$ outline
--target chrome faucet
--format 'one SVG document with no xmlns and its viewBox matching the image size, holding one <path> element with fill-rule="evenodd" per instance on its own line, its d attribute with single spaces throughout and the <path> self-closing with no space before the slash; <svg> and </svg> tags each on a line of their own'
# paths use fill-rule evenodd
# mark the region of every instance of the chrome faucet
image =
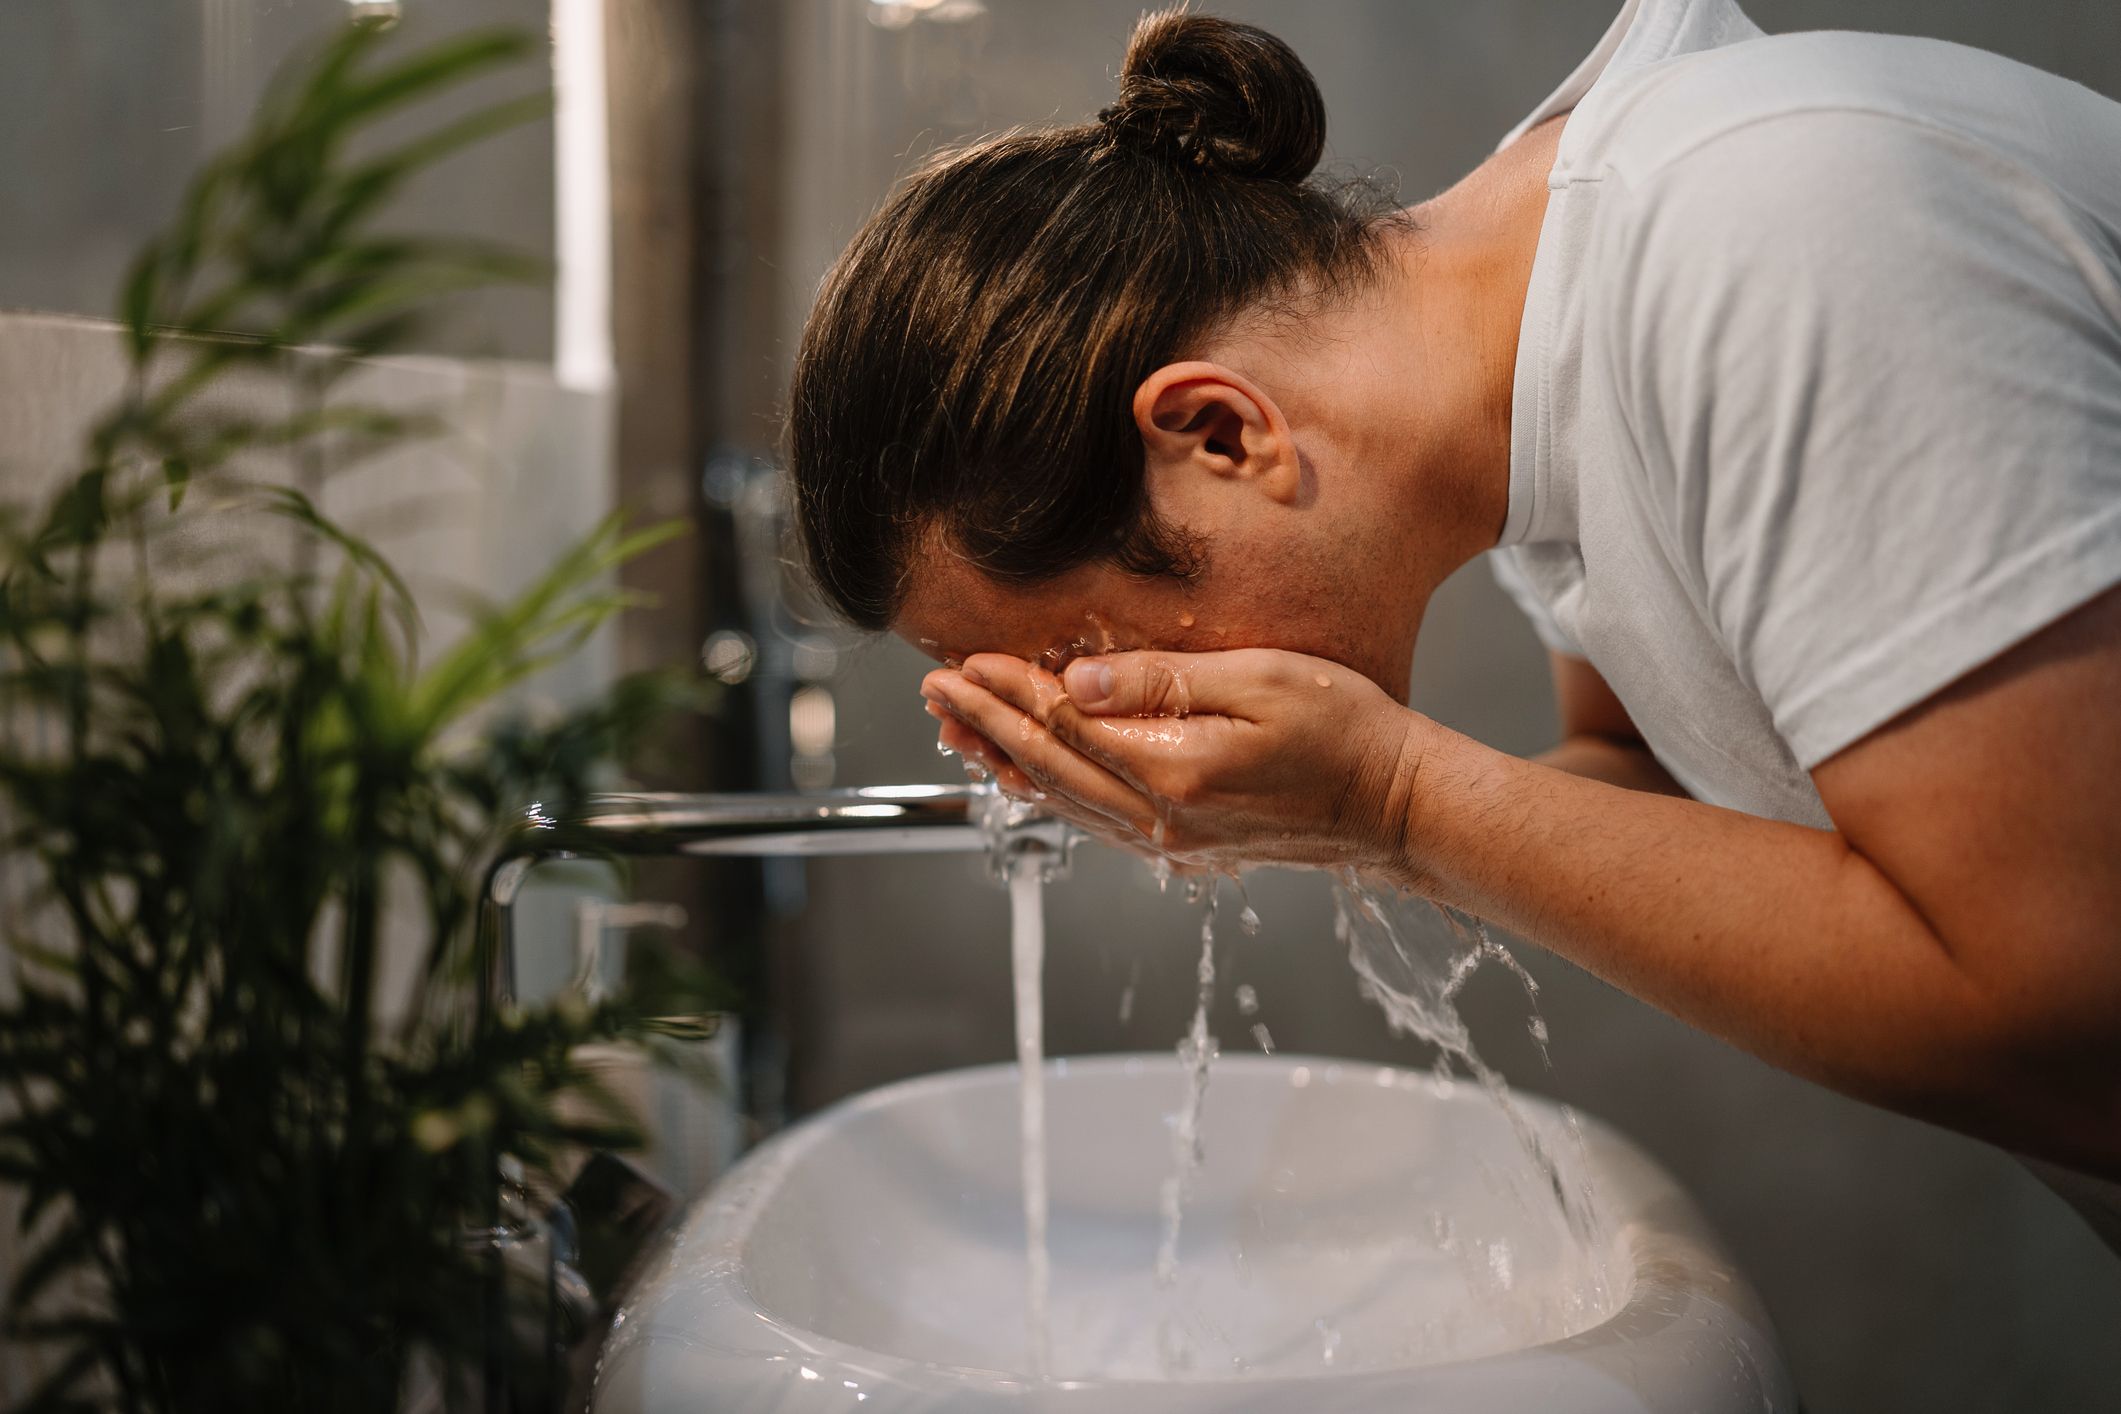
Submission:
<svg viewBox="0 0 2121 1414">
<path fill-rule="evenodd" d="M 481 1025 L 498 1005 L 514 1000 L 513 906 L 526 876 L 541 862 L 587 855 L 646 857 L 791 856 L 994 852 L 998 869 L 1024 851 L 1042 852 L 1063 868 L 1081 835 L 1063 822 L 1019 806 L 987 784 L 874 786 L 813 793 L 634 793 L 593 795 L 579 813 L 559 819 L 534 804 L 503 843 L 486 875 L 480 932 Z"/>
<path fill-rule="evenodd" d="M 561 817 L 533 805 L 501 843 L 486 872 L 476 937 L 477 1025 L 483 1029 L 514 996 L 514 906 L 526 876 L 541 862 L 581 856 L 815 856 L 855 854 L 989 852 L 999 873 L 1026 855 L 1044 855 L 1053 870 L 1064 869 L 1080 832 L 1003 797 L 989 784 L 880 786 L 801 794 L 726 793 L 720 794 L 638 793 L 593 795 L 580 811 Z M 483 1407 L 491 1414 L 508 1409 L 504 1285 L 504 1261 L 528 1239 L 520 1175 L 505 1157 L 496 1156 L 495 1183 L 484 1225 L 465 1236 L 489 1254 Z M 549 1234 L 544 1259 L 547 1303 L 544 1340 L 548 1388 L 556 1388 L 567 1329 L 588 1321 L 592 1302 L 559 1239 Z"/>
</svg>

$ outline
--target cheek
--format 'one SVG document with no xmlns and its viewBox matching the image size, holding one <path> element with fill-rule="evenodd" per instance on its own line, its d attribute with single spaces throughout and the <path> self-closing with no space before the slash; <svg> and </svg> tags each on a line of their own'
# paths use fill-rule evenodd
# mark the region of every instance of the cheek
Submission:
<svg viewBox="0 0 2121 1414">
<path fill-rule="evenodd" d="M 1256 551 L 1222 545 L 1178 612 L 1177 629 L 1201 648 L 1267 647 L 1314 653 L 1339 639 L 1335 630 L 1345 619 L 1361 617 L 1355 607 L 1320 583 L 1314 566 L 1291 545 Z"/>
<path fill-rule="evenodd" d="M 1216 561 L 1215 582 L 1203 585 L 1184 647 L 1199 651 L 1221 648 L 1262 647 L 1296 652 L 1340 662 L 1366 675 L 1397 697 L 1406 691 L 1401 666 L 1410 656 L 1413 634 L 1391 585 L 1377 586 L 1345 566 L 1302 561 L 1292 555 L 1256 561 L 1241 574 L 1222 575 L 1223 558 Z"/>
</svg>

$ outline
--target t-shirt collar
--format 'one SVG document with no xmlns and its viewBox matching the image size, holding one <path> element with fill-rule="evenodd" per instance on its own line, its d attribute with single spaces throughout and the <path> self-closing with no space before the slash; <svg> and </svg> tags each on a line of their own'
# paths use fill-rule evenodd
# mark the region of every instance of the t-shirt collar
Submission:
<svg viewBox="0 0 2121 1414">
<path fill-rule="evenodd" d="M 1575 161 L 1586 140 L 1579 123 L 1565 127 L 1548 180 L 1550 192 L 1521 319 L 1513 382 L 1508 507 L 1499 546 L 1576 538 L 1577 511 L 1575 482 L 1559 465 L 1568 459 L 1555 445 L 1555 426 L 1573 413 L 1575 390 L 1554 387 L 1555 329 L 1560 304 L 1569 294 L 1556 267 L 1557 215 Z M 1594 48 L 1569 76 L 1502 139 L 1498 151 L 1549 119 L 1582 106 L 1607 77 L 1672 55 L 1760 33 L 1733 0 L 1627 0 Z M 1557 416 L 1557 398 L 1568 404 Z"/>
</svg>

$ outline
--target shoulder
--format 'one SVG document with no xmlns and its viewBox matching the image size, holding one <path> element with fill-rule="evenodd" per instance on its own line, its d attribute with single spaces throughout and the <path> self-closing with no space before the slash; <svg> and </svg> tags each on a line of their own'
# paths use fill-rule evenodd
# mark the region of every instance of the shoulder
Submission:
<svg viewBox="0 0 2121 1414">
<path fill-rule="evenodd" d="M 2049 169 L 2024 160 L 1987 136 L 1920 113 L 1852 103 L 1839 107 L 1779 106 L 1721 125 L 1601 183 L 1591 238 L 1590 296 L 1610 334 L 1668 338 L 1683 329 L 1711 342 L 1736 331 L 1837 329 L 1861 343 L 1992 318 L 2013 325 L 2057 317 L 2070 324 L 2092 310 L 2115 273 L 2113 232 L 2105 218 L 2072 200 Z"/>
<path fill-rule="evenodd" d="M 1890 120 L 1964 139 L 2009 141 L 2012 129 L 2041 110 L 2083 102 L 2112 107 L 2088 90 L 1985 51 L 1929 39 L 1840 32 L 1811 32 L 1758 38 L 1650 64 L 1595 92 L 1571 123 L 1582 127 L 1569 159 L 1578 176 L 1637 186 L 1651 182 L 1673 166 L 1698 166 L 1697 156 L 1752 137 L 1757 147 L 1828 142 L 1838 129 L 1870 129 Z"/>
</svg>

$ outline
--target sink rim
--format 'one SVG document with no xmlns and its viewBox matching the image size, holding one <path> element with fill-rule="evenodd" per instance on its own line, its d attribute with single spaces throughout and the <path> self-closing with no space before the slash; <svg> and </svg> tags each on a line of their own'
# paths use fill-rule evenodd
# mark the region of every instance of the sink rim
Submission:
<svg viewBox="0 0 2121 1414">
<path fill-rule="evenodd" d="M 1277 1391 L 1423 1391 L 1508 1372 L 1531 1374 L 1556 1364 L 1597 1367 L 1631 1383 L 1665 1346 L 1674 1357 L 1714 1342 L 1746 1350 L 1765 1409 L 1794 1407 L 1794 1396 L 1766 1310 L 1692 1200 L 1639 1148 L 1600 1119 L 1579 1113 L 1588 1164 L 1600 1183 L 1614 1279 L 1623 1293 L 1606 1319 L 1570 1335 L 1517 1349 L 1417 1365 L 1171 1380 L 1102 1377 L 1042 1381 L 989 1367 L 947 1364 L 866 1348 L 766 1312 L 745 1284 L 745 1258 L 750 1235 L 780 1181 L 844 1120 L 871 1111 L 999 1081 L 1015 1086 L 1016 1063 L 1001 1062 L 911 1077 L 842 1099 L 761 1144 L 696 1203 L 666 1255 L 629 1303 L 605 1355 L 614 1370 L 652 1344 L 674 1345 L 728 1377 L 785 1381 L 787 1362 L 858 1372 L 887 1385 L 972 1391 L 1171 1396 L 1176 1392 L 1242 1391 L 1252 1399 Z M 1272 1055 L 1232 1054 L 1217 1059 L 1218 1073 L 1272 1071 L 1291 1084 L 1298 1068 L 1310 1069 L 1310 1085 L 1388 1085 L 1452 1103 L 1486 1103 L 1470 1081 L 1442 1081 L 1431 1072 L 1343 1058 L 1278 1052 Z M 1136 1072 L 1179 1065 L 1168 1050 L 1048 1058 L 1048 1080 L 1089 1072 Z M 1562 1107 L 1543 1096 L 1516 1091 L 1517 1102 L 1550 1123 Z M 697 1273 L 691 1291 L 672 1290 L 680 1268 Z"/>
</svg>

